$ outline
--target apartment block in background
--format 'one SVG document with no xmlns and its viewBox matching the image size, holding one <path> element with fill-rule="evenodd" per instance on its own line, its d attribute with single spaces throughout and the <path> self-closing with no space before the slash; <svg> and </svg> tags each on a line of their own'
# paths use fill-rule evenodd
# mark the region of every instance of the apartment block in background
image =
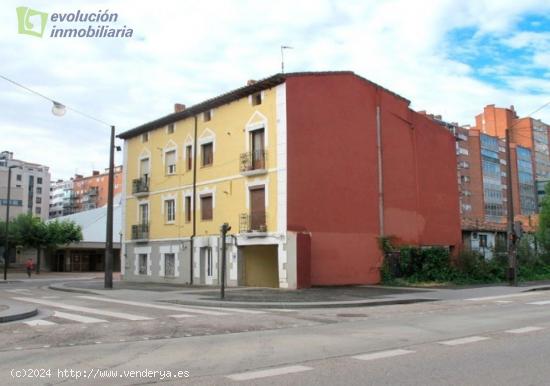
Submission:
<svg viewBox="0 0 550 386">
<path fill-rule="evenodd" d="M 0 213 L 4 221 L 7 205 L 8 167 L 15 165 L 16 167 L 12 169 L 10 204 L 10 219 L 14 218 L 23 213 L 30 213 L 47 221 L 49 213 L 50 176 L 49 167 L 13 158 L 13 153 L 8 151 L 4 151 L 0 153 Z"/>
<path fill-rule="evenodd" d="M 511 143 L 514 143 L 523 148 L 529 149 L 533 160 L 535 185 L 538 193 L 537 197 L 537 203 L 542 197 L 545 185 L 550 179 L 550 152 L 549 147 L 550 139 L 550 125 L 536 119 L 529 117 L 519 118 L 513 106 L 507 108 L 495 107 L 495 105 L 488 105 L 484 107 L 483 112 L 476 116 L 476 128 L 482 133 L 498 137 L 504 140 L 506 133 L 506 129 L 510 128 Z M 527 183 L 525 174 L 521 180 L 523 185 Z M 520 157 L 523 162 L 525 157 Z"/>
<path fill-rule="evenodd" d="M 232 228 L 227 243 L 227 283 L 237 285 L 297 288 L 313 285 L 365 284 L 379 282 L 382 253 L 377 243 L 380 236 L 394 236 L 397 242 L 415 245 L 444 246 L 454 251 L 460 244 L 460 224 L 454 136 L 429 119 L 411 110 L 408 100 L 351 72 L 332 72 L 278 74 L 187 108 L 178 104 L 175 112 L 120 134 L 124 141 L 124 232 L 122 271 L 124 280 L 190 283 L 204 285 L 219 285 L 221 266 L 220 226 L 226 221 Z"/>
<path fill-rule="evenodd" d="M 50 192 L 50 200 L 49 217 L 50 219 L 68 215 L 75 213 L 75 198 L 73 188 L 73 179 L 68 180 L 59 180 L 51 183 Z"/>
<path fill-rule="evenodd" d="M 108 193 L 108 168 L 102 173 L 96 170 L 93 171 L 91 176 L 76 175 L 72 180 L 73 189 L 74 213 L 76 213 L 101 207 L 107 205 Z M 122 166 L 116 166 L 114 172 L 114 195 L 122 193 Z"/>
<path fill-rule="evenodd" d="M 502 247 L 506 243 L 507 222 L 507 161 L 505 139 L 482 132 L 477 128 L 473 128 L 443 121 L 440 116 L 427 115 L 452 132 L 456 137 L 457 175 L 460 197 L 461 224 L 464 247 L 482 253 L 486 258 L 491 258 L 495 247 L 499 242 Z M 538 221 L 536 217 L 537 209 L 535 174 L 535 157 L 531 148 L 516 143 L 511 140 L 511 162 L 514 216 L 516 221 L 521 221 L 526 231 L 534 231 L 534 224 Z M 496 121 L 502 120 L 508 124 L 513 124 L 513 110 L 504 109 L 498 111 Z M 487 120 L 486 131 L 493 134 L 497 133 L 493 124 L 494 120 Z"/>
</svg>

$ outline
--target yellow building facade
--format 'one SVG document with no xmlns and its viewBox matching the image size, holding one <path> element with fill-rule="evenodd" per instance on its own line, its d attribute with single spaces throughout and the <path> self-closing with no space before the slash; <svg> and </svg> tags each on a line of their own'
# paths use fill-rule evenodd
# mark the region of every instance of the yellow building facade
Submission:
<svg viewBox="0 0 550 386">
<path fill-rule="evenodd" d="M 121 134 L 124 141 L 124 244 L 121 265 L 124 279 L 134 281 L 172 282 L 201 285 L 216 285 L 220 283 L 221 253 L 220 225 L 227 222 L 232 228 L 227 238 L 226 279 L 228 285 L 241 285 L 295 288 L 295 273 L 288 269 L 286 247 L 286 108 L 285 83 L 273 84 L 251 85 L 186 109 L 179 104 L 179 111 Z"/>
</svg>

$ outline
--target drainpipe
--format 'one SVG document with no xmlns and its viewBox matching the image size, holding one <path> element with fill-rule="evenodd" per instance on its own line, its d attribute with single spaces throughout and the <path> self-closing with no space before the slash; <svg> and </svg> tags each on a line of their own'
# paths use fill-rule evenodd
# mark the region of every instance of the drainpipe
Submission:
<svg viewBox="0 0 550 386">
<path fill-rule="evenodd" d="M 194 119 L 194 133 L 193 156 L 193 175 L 192 198 L 192 227 L 193 229 L 190 244 L 191 251 L 190 252 L 190 284 L 193 285 L 194 271 L 193 273 L 194 251 L 194 239 L 196 235 L 196 187 L 197 165 L 197 117 L 195 114 Z"/>
<path fill-rule="evenodd" d="M 376 120 L 376 135 L 378 166 L 378 187 L 379 185 L 378 193 L 379 213 L 380 235 L 381 237 L 384 236 L 384 211 L 383 170 L 382 148 L 381 129 L 381 109 L 379 96 L 377 91 Z"/>
</svg>

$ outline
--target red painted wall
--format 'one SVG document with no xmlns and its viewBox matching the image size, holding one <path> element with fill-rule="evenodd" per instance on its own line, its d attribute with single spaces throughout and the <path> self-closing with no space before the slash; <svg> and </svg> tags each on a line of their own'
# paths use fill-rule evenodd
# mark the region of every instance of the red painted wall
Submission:
<svg viewBox="0 0 550 386">
<path fill-rule="evenodd" d="M 408 102 L 350 73 L 289 76 L 287 82 L 288 230 L 311 232 L 311 285 L 361 284 L 378 282 L 382 256 L 377 243 L 379 232 L 377 153 L 376 142 L 376 103 L 380 100 L 382 115 L 386 235 L 394 235 L 406 242 L 416 244 L 458 245 L 460 241 L 460 226 L 454 138 L 444 129 L 408 109 Z"/>
</svg>

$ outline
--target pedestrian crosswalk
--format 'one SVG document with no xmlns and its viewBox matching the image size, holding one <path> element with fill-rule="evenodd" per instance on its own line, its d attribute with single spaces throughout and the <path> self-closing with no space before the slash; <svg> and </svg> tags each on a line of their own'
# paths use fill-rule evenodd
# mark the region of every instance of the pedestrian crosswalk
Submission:
<svg viewBox="0 0 550 386">
<path fill-rule="evenodd" d="M 184 306 L 173 304 L 164 304 L 142 301 L 119 299 L 108 297 L 85 295 L 78 295 L 65 298 L 61 300 L 56 297 L 45 296 L 41 297 L 34 297 L 30 294 L 18 292 L 10 299 L 17 301 L 36 305 L 43 312 L 36 318 L 21 322 L 29 326 L 36 327 L 48 327 L 71 323 L 90 324 L 110 323 L 120 321 L 148 321 L 161 318 L 180 319 L 211 317 L 242 317 L 246 315 L 265 314 L 270 311 L 249 309 L 197 306 Z"/>
</svg>

